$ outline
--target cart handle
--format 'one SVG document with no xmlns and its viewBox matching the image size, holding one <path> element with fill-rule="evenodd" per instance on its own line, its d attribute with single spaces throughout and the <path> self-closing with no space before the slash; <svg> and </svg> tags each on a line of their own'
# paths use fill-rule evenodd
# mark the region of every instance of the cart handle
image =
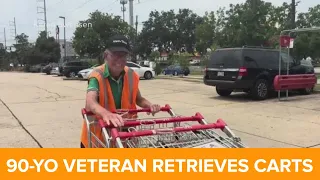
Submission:
<svg viewBox="0 0 320 180">
<path fill-rule="evenodd" d="M 200 123 L 204 118 L 200 113 L 196 113 L 195 116 L 179 117 L 172 117 L 161 119 L 140 120 L 126 121 L 124 122 L 124 126 L 121 127 L 133 127 L 143 125 L 164 124 L 165 123 L 186 122 L 191 121 L 197 121 Z M 101 119 L 99 119 L 99 123 L 102 128 L 115 128 L 115 126 L 111 124 L 109 125 L 108 125 Z"/>
<path fill-rule="evenodd" d="M 151 109 L 149 108 L 143 108 L 141 109 L 118 109 L 114 112 L 112 113 L 127 113 L 131 114 L 132 113 L 147 112 L 151 112 Z M 84 108 L 80 111 L 82 112 L 82 116 L 87 115 L 87 116 L 91 116 L 95 114 L 94 113 L 90 111 L 88 111 Z M 160 111 L 164 112 L 168 112 L 172 109 L 170 105 L 166 104 L 165 106 L 160 108 Z"/>
<path fill-rule="evenodd" d="M 123 139 L 133 137 L 149 136 L 153 135 L 157 135 L 167 133 L 174 133 L 192 131 L 202 130 L 213 129 L 220 129 L 222 130 L 227 127 L 227 125 L 222 119 L 218 119 L 215 123 L 203 125 L 194 125 L 187 127 L 178 127 L 170 129 L 165 129 L 163 130 L 159 129 L 151 130 L 147 130 L 131 132 L 119 132 L 116 128 L 112 128 L 111 131 L 111 137 L 114 139 L 119 138 Z"/>
</svg>

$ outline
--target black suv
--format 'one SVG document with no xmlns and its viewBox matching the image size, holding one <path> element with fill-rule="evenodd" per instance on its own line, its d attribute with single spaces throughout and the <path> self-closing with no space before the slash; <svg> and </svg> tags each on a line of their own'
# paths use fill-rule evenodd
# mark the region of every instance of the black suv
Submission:
<svg viewBox="0 0 320 180">
<path fill-rule="evenodd" d="M 76 77 L 77 73 L 82 70 L 85 69 L 90 68 L 91 66 L 88 62 L 84 61 L 69 61 L 71 62 L 66 62 L 60 67 L 59 68 L 60 74 L 67 77 Z"/>
<path fill-rule="evenodd" d="M 261 100 L 267 99 L 271 92 L 274 92 L 273 81 L 275 76 L 279 74 L 279 59 L 280 51 L 275 49 L 245 47 L 241 48 L 235 48 L 219 49 L 212 53 L 205 70 L 204 79 L 204 84 L 210 86 L 215 86 L 217 93 L 221 96 L 229 96 L 234 91 L 241 91 L 249 93 L 254 99 Z M 305 74 L 314 73 L 314 68 L 309 66 L 305 66 L 295 60 L 285 52 L 281 52 L 281 74 L 287 74 L 287 62 L 289 62 L 289 74 Z M 313 89 L 301 89 L 300 92 L 308 95 Z"/>
</svg>

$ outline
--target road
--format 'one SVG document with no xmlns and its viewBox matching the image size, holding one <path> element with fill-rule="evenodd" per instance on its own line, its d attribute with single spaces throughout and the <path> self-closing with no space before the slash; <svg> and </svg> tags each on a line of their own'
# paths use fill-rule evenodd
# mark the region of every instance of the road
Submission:
<svg viewBox="0 0 320 180">
<path fill-rule="evenodd" d="M 290 97 L 290 101 L 280 102 L 275 98 L 259 102 L 252 101 L 244 93 L 237 93 L 228 98 L 219 97 L 215 92 L 214 88 L 206 86 L 200 83 L 177 80 L 153 79 L 155 80 L 141 80 L 140 87 L 143 95 L 153 102 L 163 105 L 170 104 L 178 115 L 193 115 L 197 112 L 201 112 L 208 122 L 214 122 L 219 118 L 225 120 L 233 131 L 250 147 L 320 147 L 320 102 L 320 94 Z M 87 82 L 83 81 L 65 81 L 60 77 L 37 74 L 15 73 L 7 73 L 1 72 L 0 87 L 0 147 L 54 147 L 58 148 L 79 147 L 82 119 L 80 111 L 84 106 L 84 100 Z"/>
</svg>

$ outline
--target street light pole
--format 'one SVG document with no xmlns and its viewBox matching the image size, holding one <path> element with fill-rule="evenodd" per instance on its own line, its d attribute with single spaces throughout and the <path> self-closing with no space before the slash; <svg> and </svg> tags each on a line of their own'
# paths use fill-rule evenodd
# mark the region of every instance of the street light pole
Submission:
<svg viewBox="0 0 320 180">
<path fill-rule="evenodd" d="M 65 21 L 65 17 L 61 16 L 58 17 L 61 18 L 64 20 L 64 60 L 66 60 L 66 46 L 67 48 L 66 43 L 66 34 Z"/>
</svg>

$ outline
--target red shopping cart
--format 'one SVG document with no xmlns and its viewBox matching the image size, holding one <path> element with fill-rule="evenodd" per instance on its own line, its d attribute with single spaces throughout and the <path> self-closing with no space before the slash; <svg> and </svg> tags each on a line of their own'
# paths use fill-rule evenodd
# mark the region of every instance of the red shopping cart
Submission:
<svg viewBox="0 0 320 180">
<path fill-rule="evenodd" d="M 242 143 L 241 139 L 234 134 L 228 127 L 226 123 L 222 119 L 218 119 L 215 123 L 207 123 L 204 118 L 200 113 L 197 113 L 193 116 L 177 116 L 169 105 L 166 105 L 160 109 L 162 112 L 166 112 L 171 116 L 163 118 L 150 118 L 124 119 L 125 122 L 123 127 L 117 128 L 112 125 L 106 125 L 102 119 L 96 119 L 92 113 L 82 109 L 82 114 L 87 126 L 88 131 L 89 147 L 118 148 L 245 148 L 246 146 Z M 150 109 L 131 109 L 125 110 L 121 109 L 114 112 L 123 115 L 129 113 L 145 113 L 150 112 Z M 101 132 L 102 129 L 103 140 L 99 139 L 95 133 L 98 127 Z M 219 134 L 217 130 L 221 130 L 222 134 Z"/>
</svg>

